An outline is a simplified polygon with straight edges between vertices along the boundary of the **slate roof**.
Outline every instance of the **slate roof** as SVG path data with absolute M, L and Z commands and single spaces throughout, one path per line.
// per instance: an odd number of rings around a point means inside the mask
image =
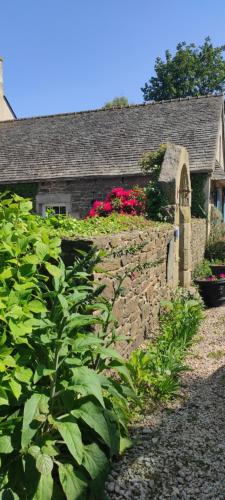
M 220 118 L 223 110 L 223 95 L 194 98 L 189 98 L 142 105 L 135 105 L 123 108 L 100 110 L 14 120 L 0 123 L 0 182 L 31 181 L 49 179 L 69 179 L 77 177 L 129 175 L 140 173 L 139 161 L 144 152 L 156 149 L 161 143 L 170 142 L 187 147 L 189 153 L 191 170 L 199 171 L 212 171 L 215 166 L 216 143 L 218 138 Z
M 216 159 L 215 168 L 215 169 L 212 175 L 212 179 L 215 180 L 224 180 L 225 178 L 225 172 L 223 168 Z

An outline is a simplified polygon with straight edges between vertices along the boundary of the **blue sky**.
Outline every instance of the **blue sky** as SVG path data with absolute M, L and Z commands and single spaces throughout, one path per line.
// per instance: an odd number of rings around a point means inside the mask
M 214 44 L 225 44 L 224 22 L 225 18 L 225 0 L 205 0 L 161 0 L 160 2 L 147 0 L 4 0 L 1 4 L 0 29 L 0 53 L 4 58 L 4 70 L 5 92 L 18 117 L 40 115 L 91 109 L 103 106 L 105 102 L 117 96 L 124 95 L 133 103 L 143 102 L 140 88 L 154 72 L 154 63 L 157 56 L 163 56 L 166 47 L 174 52 L 177 42 L 182 41 L 201 43 L 207 35 L 211 36 Z

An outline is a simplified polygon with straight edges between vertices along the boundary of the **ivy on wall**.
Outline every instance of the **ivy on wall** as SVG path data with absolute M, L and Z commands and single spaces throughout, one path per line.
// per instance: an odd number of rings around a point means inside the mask
M 35 198 L 38 191 L 38 183 L 18 183 L 16 184 L 0 184 L 0 193 L 7 192 L 12 193 L 25 198 L 30 198 L 32 201 L 34 206 L 34 204 Z
M 192 203 L 191 212 L 192 216 L 198 218 L 206 218 L 207 215 L 205 211 L 205 195 L 204 191 L 205 183 L 207 179 L 207 174 L 191 174 L 192 199 Z

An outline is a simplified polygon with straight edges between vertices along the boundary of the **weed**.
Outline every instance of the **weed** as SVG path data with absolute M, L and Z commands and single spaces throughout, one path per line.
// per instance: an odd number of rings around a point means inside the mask
M 194 337 L 198 330 L 202 317 L 202 305 L 200 300 L 189 292 L 179 289 L 175 294 L 172 301 L 162 303 L 162 313 L 160 321 L 160 334 L 154 342 L 150 342 L 145 351 L 139 348 L 132 353 L 130 358 L 129 365 L 136 388 L 140 397 L 144 403 L 150 398 L 162 401 L 167 401 L 176 395 L 180 387 L 180 374 L 189 369 L 184 363 L 184 359 L 188 349 L 191 345 Z
M 219 351 L 213 351 L 209 353 L 207 357 L 210 358 L 217 360 L 218 360 L 222 359 L 225 355 L 225 351 L 217 350 Z

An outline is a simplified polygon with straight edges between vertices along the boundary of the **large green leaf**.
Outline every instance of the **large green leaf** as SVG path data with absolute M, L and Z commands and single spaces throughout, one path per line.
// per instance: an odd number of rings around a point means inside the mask
M 22 388 L 20 384 L 15 380 L 13 378 L 9 381 L 9 385 L 11 389 L 13 394 L 17 400 L 18 400 L 21 394 Z
M 36 246 L 36 252 L 38 259 L 39 259 L 41 263 L 49 252 L 49 248 L 48 245 L 40 241 L 38 241 L 35 246 Z
M 79 465 L 82 463 L 83 455 L 83 447 L 82 438 L 80 430 L 78 426 L 75 422 L 71 422 L 68 421 L 64 422 L 57 422 L 57 427 L 68 449 L 76 461 Z
M 73 376 L 72 381 L 74 385 L 73 387 L 76 392 L 80 393 L 84 396 L 89 395 L 94 396 L 101 404 L 104 408 L 104 402 L 102 392 L 101 384 L 99 375 L 93 370 L 85 366 L 81 367 L 77 367 L 72 369 Z
M 64 329 L 64 332 L 69 333 L 67 334 L 72 333 L 74 329 L 78 329 L 91 325 L 98 323 L 99 323 L 99 319 L 91 315 L 87 315 L 76 313 L 75 313 L 71 315 L 70 316 Z
M 39 300 L 35 300 L 37 299 L 30 301 L 27 305 L 28 309 L 33 312 L 36 313 L 42 313 L 47 311 L 46 306 Z
M 60 278 L 62 274 L 62 272 L 60 268 L 47 262 L 46 261 L 45 266 L 46 268 L 49 273 L 50 274 L 55 278 Z
M 87 493 L 87 482 L 82 474 L 73 468 L 72 464 L 59 464 L 59 475 L 61 484 L 67 500 L 87 500 L 86 491 Z
M 0 388 L 0 406 L 3 405 L 7 405 L 9 404 L 8 397 L 4 389 L 2 388 Z
M 14 373 L 15 378 L 20 382 L 29 383 L 31 378 L 33 374 L 32 370 L 30 368 L 26 368 L 21 366 L 18 366 L 16 369 L 16 371 Z
M 36 465 L 37 469 L 41 474 L 46 475 L 50 474 L 53 468 L 53 463 L 52 459 L 49 455 L 41 453 L 37 455 L 36 461 Z
M 11 437 L 6 435 L 2 436 L 0 436 L 0 453 L 2 453 L 7 454 L 12 452 L 13 450 L 13 448 L 11 442 Z
M 9 267 L 5 269 L 0 273 L 0 280 L 2 280 L 9 279 L 12 275 L 12 271 L 10 267 Z
M 90 347 L 92 348 L 98 345 L 102 345 L 103 344 L 103 340 L 99 339 L 96 335 L 85 335 L 85 336 L 82 334 L 74 341 L 72 346 L 74 351 L 78 352 L 82 352 L 86 350 Z
M 79 407 L 71 412 L 74 417 L 82 420 L 93 430 L 97 433 L 108 446 L 111 449 L 111 440 L 112 438 L 111 433 L 114 429 L 110 427 L 108 420 L 107 421 L 105 417 L 103 408 L 98 404 L 91 401 L 88 401 L 84 403 L 80 403 Z
M 103 474 L 105 473 L 106 469 L 108 469 L 108 462 L 107 458 L 105 454 L 99 447 L 95 442 L 91 444 L 84 447 L 84 455 L 82 464 L 88 472 L 93 480 L 99 477 Z
M 44 365 L 40 364 L 37 367 L 36 372 L 35 370 L 33 381 L 35 385 L 42 377 L 51 375 L 51 374 L 55 373 L 55 370 L 46 368 Z
M 115 360 L 116 361 L 111 361 L 109 364 L 109 368 L 115 369 L 128 384 L 133 388 L 133 383 L 130 370 L 128 366 L 124 363 L 120 363 Z
M 47 412 L 48 400 L 50 399 L 46 395 L 42 394 L 38 394 L 34 393 L 30 399 L 26 401 L 24 408 L 24 413 L 22 431 L 22 435 L 21 442 L 22 448 L 26 447 L 30 442 L 30 441 L 37 431 L 40 424 L 37 420 L 41 413 Z
M 32 499 L 33 500 L 53 500 L 52 496 L 53 490 L 53 479 L 50 473 L 48 474 L 41 474 L 40 477 L 36 492 L 35 493 Z
M 102 360 L 103 359 L 107 359 L 110 358 L 119 362 L 123 361 L 122 360 L 122 356 L 114 349 L 109 347 L 97 347 L 96 352 L 101 355 Z

